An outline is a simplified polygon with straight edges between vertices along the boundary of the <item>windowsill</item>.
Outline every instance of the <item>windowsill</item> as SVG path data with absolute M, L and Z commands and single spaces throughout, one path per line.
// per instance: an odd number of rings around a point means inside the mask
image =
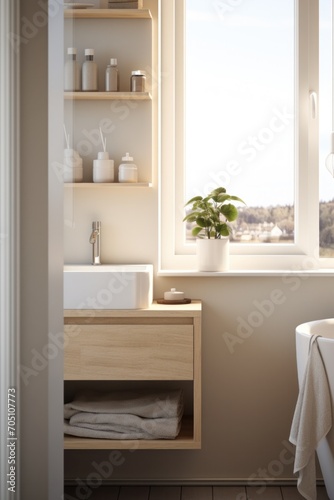
M 334 277 L 334 269 L 323 269 L 309 270 L 299 269 L 295 270 L 287 269 L 285 270 L 231 270 L 224 272 L 204 272 L 193 270 L 159 270 L 156 276 L 163 277 L 260 277 L 264 276 L 271 277 L 292 276 L 319 277 Z

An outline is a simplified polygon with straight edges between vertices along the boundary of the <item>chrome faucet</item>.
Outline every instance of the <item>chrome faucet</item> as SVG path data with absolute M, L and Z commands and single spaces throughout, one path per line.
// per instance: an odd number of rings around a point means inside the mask
M 101 222 L 99 221 L 93 221 L 92 226 L 92 233 L 91 233 L 89 241 L 92 245 L 92 264 L 95 265 L 99 265 L 101 264 L 100 259 L 100 249 L 101 227 Z

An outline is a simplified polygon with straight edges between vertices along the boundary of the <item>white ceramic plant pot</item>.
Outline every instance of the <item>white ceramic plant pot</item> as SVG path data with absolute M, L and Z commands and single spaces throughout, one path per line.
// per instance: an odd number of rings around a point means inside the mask
M 197 239 L 197 263 L 198 271 L 205 271 L 216 272 L 227 271 L 229 268 L 229 238 L 222 238 L 220 239 Z

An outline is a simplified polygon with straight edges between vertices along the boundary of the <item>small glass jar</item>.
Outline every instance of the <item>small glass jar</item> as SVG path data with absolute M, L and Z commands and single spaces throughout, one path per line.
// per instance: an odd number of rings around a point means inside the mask
M 127 154 L 122 158 L 122 163 L 119 167 L 119 173 L 118 178 L 120 183 L 137 183 L 138 181 L 138 171 L 137 167 L 133 162 L 133 157 L 130 156 L 129 153 L 125 153 Z
M 131 83 L 130 87 L 132 92 L 145 92 L 146 80 L 146 75 L 145 71 L 141 70 L 134 70 L 136 71 L 132 71 L 131 78 Z

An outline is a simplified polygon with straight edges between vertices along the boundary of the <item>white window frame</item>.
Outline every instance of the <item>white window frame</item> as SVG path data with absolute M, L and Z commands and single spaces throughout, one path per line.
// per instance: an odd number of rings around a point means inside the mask
M 296 129 L 295 216 L 295 244 L 264 245 L 248 244 L 231 244 L 231 272 L 256 271 L 311 270 L 320 269 L 319 246 L 318 120 L 317 113 L 310 95 L 317 97 L 319 84 L 318 56 L 319 22 L 319 0 L 295 0 L 298 21 L 296 47 L 296 106 L 298 125 Z M 183 100 L 184 84 L 184 14 L 185 0 L 160 0 L 159 8 L 160 16 L 160 59 L 161 89 L 159 110 L 160 114 L 160 205 L 159 268 L 160 274 L 171 272 L 192 271 L 196 270 L 195 243 L 183 243 L 184 235 L 184 225 L 182 221 L 184 214 L 183 200 L 184 184 L 184 104 Z M 205 93 L 199 94 L 199 99 L 205 99 Z

